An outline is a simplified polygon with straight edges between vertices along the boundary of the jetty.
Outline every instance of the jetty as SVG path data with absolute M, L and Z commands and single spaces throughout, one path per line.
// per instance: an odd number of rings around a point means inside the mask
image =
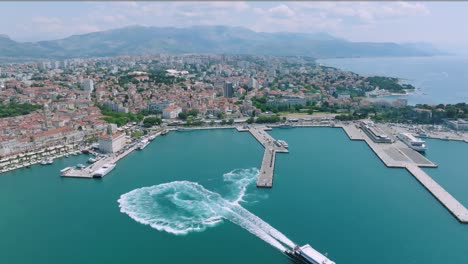
M 435 181 L 424 171 L 419 167 L 437 167 L 437 165 L 419 153 L 410 148 L 398 140 L 391 143 L 376 143 L 365 133 L 358 127 L 354 124 L 340 124 L 335 127 L 341 127 L 351 140 L 358 140 L 365 141 L 373 151 L 387 167 L 398 168 L 404 168 L 420 182 L 426 189 L 462 223 L 468 223 L 468 209 L 463 206 L 463 205 L 441 186 Z
M 288 149 L 282 144 L 269 135 L 265 130 L 271 130 L 271 128 L 264 126 L 245 126 L 236 128 L 239 132 L 250 132 L 259 143 L 265 148 L 260 170 L 258 176 L 256 186 L 262 188 L 271 188 L 273 185 L 273 178 L 275 162 L 276 157 L 276 153 L 289 153 Z
M 126 150 L 120 154 L 116 155 L 117 154 L 112 154 L 96 161 L 95 163 L 91 164 L 86 167 L 81 169 L 77 168 L 73 168 L 61 174 L 62 177 L 83 178 L 93 178 L 93 173 L 100 168 L 106 164 L 116 164 L 119 160 L 123 158 L 138 148 L 138 144 L 134 144 Z M 156 136 L 160 135 L 160 131 L 153 136 Z

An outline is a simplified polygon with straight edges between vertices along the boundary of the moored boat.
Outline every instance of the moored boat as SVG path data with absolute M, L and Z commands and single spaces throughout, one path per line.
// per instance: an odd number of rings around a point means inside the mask
M 108 174 L 111 171 L 115 168 L 116 164 L 112 163 L 109 163 L 102 166 L 102 167 L 93 172 L 93 177 L 97 178 L 101 178 Z
M 399 139 L 409 147 L 419 152 L 424 152 L 427 150 L 427 146 L 425 145 L 425 141 L 422 140 L 413 136 L 411 133 L 399 133 L 397 136 Z

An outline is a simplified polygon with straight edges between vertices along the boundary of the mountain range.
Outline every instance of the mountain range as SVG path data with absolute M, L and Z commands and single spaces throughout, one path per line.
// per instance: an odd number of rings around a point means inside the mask
M 244 54 L 290 56 L 307 56 L 317 58 L 361 57 L 394 56 L 430 56 L 442 53 L 426 43 L 413 43 L 401 44 L 393 43 L 353 42 L 332 36 L 326 33 L 289 33 L 285 32 L 273 33 L 257 32 L 241 27 L 215 26 L 196 26 L 187 28 L 131 26 L 123 28 L 70 36 L 63 39 L 33 42 L 17 42 L 4 35 L 0 35 L 0 57 L 7 59 L 60 59 L 80 57 L 95 57 L 129 55 L 152 55 L 160 53 L 178 54 L 189 53 L 222 54 Z

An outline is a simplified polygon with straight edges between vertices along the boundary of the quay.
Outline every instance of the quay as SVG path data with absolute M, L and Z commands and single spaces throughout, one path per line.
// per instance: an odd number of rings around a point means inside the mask
M 93 173 L 98 169 L 105 165 L 110 163 L 115 164 L 121 159 L 123 158 L 138 148 L 138 144 L 135 144 L 120 154 L 118 155 L 113 154 L 102 159 L 97 160 L 96 162 L 82 169 L 73 168 L 69 170 L 61 175 L 62 177 L 83 178 L 93 178 Z M 160 135 L 160 131 L 154 135 L 155 136 L 156 136 Z
M 288 153 L 289 151 L 275 139 L 265 132 L 265 130 L 271 130 L 271 128 L 263 126 L 247 126 L 243 127 L 238 127 L 237 130 L 241 132 L 246 131 L 250 132 L 254 137 L 265 149 L 256 185 L 261 188 L 271 188 L 273 184 L 273 178 L 275 162 L 277 152 L 282 153 Z
M 353 124 L 340 124 L 335 127 L 341 127 L 351 140 L 358 140 L 365 141 L 373 151 L 387 167 L 398 168 L 404 168 L 412 175 L 444 206 L 462 223 L 468 223 L 468 209 L 466 208 L 456 199 L 419 167 L 437 167 L 437 165 L 419 153 L 411 149 L 400 141 L 398 140 L 391 143 L 376 143 L 369 138 L 367 134 Z

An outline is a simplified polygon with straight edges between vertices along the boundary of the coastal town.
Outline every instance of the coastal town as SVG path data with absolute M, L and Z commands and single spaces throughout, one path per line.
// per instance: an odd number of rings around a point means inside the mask
M 360 113 L 369 108 L 378 106 L 384 109 L 396 109 L 407 106 L 405 98 L 394 101 L 374 100 L 391 92 L 408 93 L 415 87 L 399 83 L 396 78 L 374 77 L 364 77 L 354 73 L 320 65 L 310 58 L 299 57 L 246 56 L 238 55 L 160 55 L 158 56 L 79 59 L 0 65 L 0 101 L 3 106 L 0 121 L 0 172 L 39 163 L 46 164 L 55 157 L 71 155 L 94 144 L 102 154 L 118 152 L 127 142 L 132 142 L 151 131 L 159 133 L 169 127 L 231 126 L 235 123 L 274 123 L 279 122 L 293 124 L 298 121 L 320 121 L 332 119 L 342 120 L 351 115 L 361 118 Z M 448 126 L 433 126 L 424 130 L 443 138 L 466 140 L 465 135 L 459 132 L 467 129 L 466 120 L 449 120 Z M 431 110 L 416 108 L 412 112 L 426 115 Z M 113 149 L 108 144 L 122 146 Z M 110 137 L 114 143 L 108 143 Z

